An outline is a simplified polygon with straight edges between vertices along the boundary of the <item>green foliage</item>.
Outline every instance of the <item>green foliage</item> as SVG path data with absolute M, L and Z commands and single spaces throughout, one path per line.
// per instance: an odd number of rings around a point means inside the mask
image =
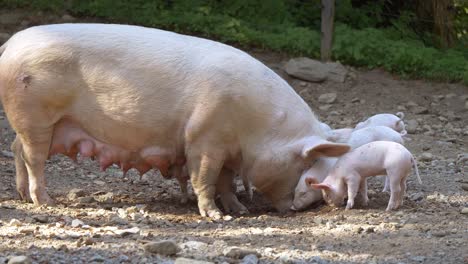
M 0 6 L 29 8 L 57 12 L 65 10 L 77 16 L 92 16 L 101 17 L 112 22 L 128 23 L 173 30 L 179 32 L 199 35 L 229 43 L 234 43 L 245 47 L 254 46 L 293 54 L 318 58 L 320 54 L 320 0 L 268 0 L 263 1 L 243 0 L 135 0 L 131 1 L 119 0 L 71 0 L 67 1 L 49 0 L 0 0 Z M 403 11 L 396 17 L 385 17 L 385 0 L 366 1 L 358 8 L 353 7 L 350 0 L 342 0 L 336 4 L 336 26 L 334 38 L 333 55 L 335 59 L 347 64 L 370 68 L 381 67 L 391 72 L 410 77 L 449 81 L 463 81 L 468 84 L 468 49 L 461 45 L 456 49 L 441 51 L 430 46 L 431 36 L 416 32 L 410 27 L 416 18 L 411 11 Z M 384 23 L 389 26 L 381 27 Z

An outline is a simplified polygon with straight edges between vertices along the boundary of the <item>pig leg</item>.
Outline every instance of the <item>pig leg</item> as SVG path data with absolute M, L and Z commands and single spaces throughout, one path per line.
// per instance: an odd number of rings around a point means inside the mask
M 361 180 L 359 188 L 360 201 L 363 206 L 368 206 L 369 198 L 368 199 L 367 188 L 367 178 L 365 178 Z
M 29 187 L 28 174 L 25 163 L 22 157 L 23 156 L 22 151 L 23 153 L 22 144 L 20 139 L 17 135 L 11 146 L 11 149 L 14 154 L 15 165 L 16 173 L 16 187 L 18 194 L 19 192 L 20 197 L 23 201 L 32 202 L 29 192 Z
M 34 130 L 33 136 L 29 135 L 21 135 L 21 139 L 23 150 L 22 155 L 27 171 L 29 178 L 29 189 L 31 198 L 36 206 L 45 204 L 50 205 L 54 205 L 55 203 L 49 196 L 46 191 L 46 184 L 44 172 L 45 162 L 47 160 L 51 141 L 52 133 L 51 129 L 47 129 L 42 131 L 38 130 Z
M 174 177 L 178 180 L 179 186 L 181 190 L 181 198 L 180 202 L 185 205 L 188 201 L 188 187 L 187 189 L 188 181 L 189 177 L 187 173 L 186 166 L 174 166 L 173 171 L 174 169 L 173 173 Z
M 348 192 L 348 198 L 346 208 L 346 210 L 353 208 L 354 204 L 355 197 L 356 197 L 359 190 L 360 183 L 360 179 L 359 175 L 352 175 L 349 180 L 348 178 L 347 184 Z
M 390 179 L 390 191 L 391 193 L 390 198 L 386 211 L 389 211 L 398 208 L 401 194 L 401 190 L 400 181 L 401 183 L 400 177 L 394 177 L 397 176 L 394 172 L 386 171 L 388 172 L 387 174 Z
M 234 181 L 235 174 L 233 171 L 223 168 L 221 172 L 220 177 L 217 184 L 217 191 L 220 196 L 221 202 L 225 211 L 229 213 L 238 213 L 243 214 L 248 212 L 247 208 L 241 203 L 239 201 L 236 195 L 235 196 L 236 190 L 236 186 L 233 181 Z
M 198 199 L 198 205 L 199 211 L 202 216 L 209 217 L 216 220 L 220 219 L 222 215 L 221 211 L 217 207 L 214 200 L 216 191 L 216 186 L 220 172 L 223 166 L 224 159 L 218 158 L 223 156 L 216 153 L 209 155 L 205 152 L 197 151 L 195 147 L 188 151 L 187 162 L 191 180 L 194 191 Z

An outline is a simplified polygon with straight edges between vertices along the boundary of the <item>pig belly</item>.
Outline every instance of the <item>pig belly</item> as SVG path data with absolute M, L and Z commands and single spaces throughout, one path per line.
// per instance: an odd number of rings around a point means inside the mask
M 169 169 L 172 163 L 177 163 L 175 157 L 175 153 L 169 149 L 154 145 L 149 145 L 136 149 L 131 149 L 123 147 L 119 144 L 105 142 L 94 137 L 89 133 L 77 122 L 68 118 L 64 118 L 55 125 L 49 155 L 50 156 L 57 154 L 63 154 L 75 160 L 78 153 L 82 157 L 87 157 L 92 158 L 98 161 L 102 171 L 113 164 L 119 165 L 125 174 L 129 169 L 134 168 L 142 174 L 153 168 L 160 170 L 161 174 L 166 177 Z M 110 134 L 114 131 L 106 131 Z

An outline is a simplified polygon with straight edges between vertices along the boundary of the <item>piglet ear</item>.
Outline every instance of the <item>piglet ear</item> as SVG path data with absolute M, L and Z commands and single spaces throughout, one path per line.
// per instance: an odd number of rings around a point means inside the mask
M 314 189 L 321 189 L 327 191 L 328 191 L 332 188 L 331 187 L 329 184 L 323 183 L 317 183 L 313 184 L 307 185 Z
M 305 177 L 305 181 L 306 185 L 310 186 L 310 185 L 314 184 L 318 184 L 320 182 L 315 178 L 311 177 L 307 177 L 306 179 Z
M 307 159 L 314 159 L 320 156 L 336 157 L 342 155 L 350 150 L 350 146 L 346 144 L 337 143 L 331 142 L 316 136 L 313 136 L 306 139 L 301 154 L 302 158 Z

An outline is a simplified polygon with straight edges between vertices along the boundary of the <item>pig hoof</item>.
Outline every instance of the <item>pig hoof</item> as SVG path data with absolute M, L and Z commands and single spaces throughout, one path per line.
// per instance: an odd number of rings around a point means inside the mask
M 200 215 L 204 217 L 208 217 L 214 220 L 218 220 L 222 218 L 222 212 L 218 209 L 214 203 L 215 202 L 211 203 L 204 204 L 199 202 L 199 206 L 198 204 Z
M 25 202 L 29 202 L 27 203 L 33 202 L 29 193 L 30 192 L 22 189 L 17 189 L 17 191 L 20 197 L 20 201 L 21 200 Z
M 225 211 L 231 213 L 236 213 L 243 214 L 248 213 L 248 211 L 246 207 L 241 203 L 239 201 L 235 195 L 232 193 L 227 194 L 221 195 L 221 202 Z
M 54 206 L 56 205 L 55 201 L 51 198 L 50 199 L 49 195 L 46 194 L 41 196 L 36 197 L 36 199 L 33 198 L 34 204 L 37 206 L 45 205 L 50 206 Z
M 209 210 L 207 211 L 203 213 L 202 212 L 202 216 L 208 217 L 214 220 L 220 220 L 222 218 L 222 214 L 221 211 L 217 210 Z

